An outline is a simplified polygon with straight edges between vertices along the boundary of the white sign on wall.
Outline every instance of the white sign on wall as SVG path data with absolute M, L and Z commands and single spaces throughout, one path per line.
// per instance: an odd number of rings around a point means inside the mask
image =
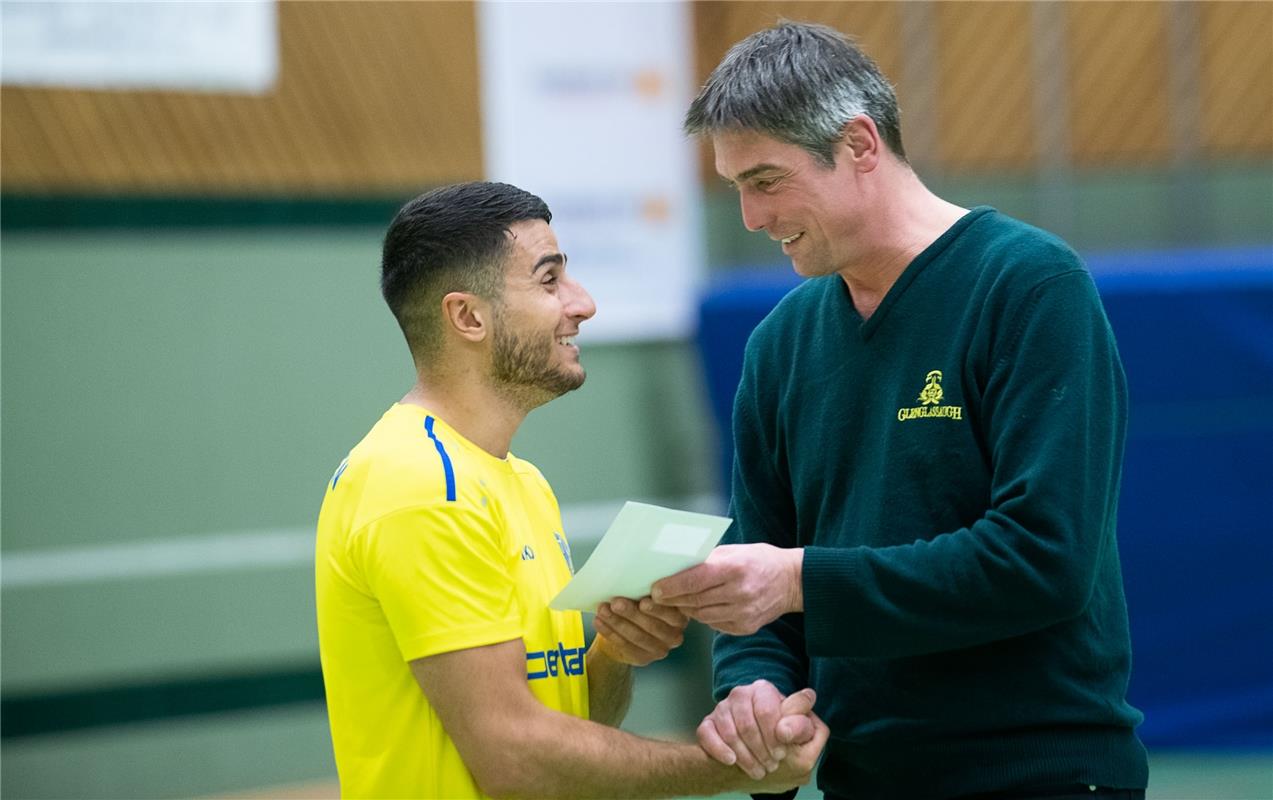
M 582 329 L 585 341 L 682 337 L 691 333 L 704 263 L 694 145 L 681 132 L 682 117 L 693 95 L 690 11 L 685 3 L 551 3 L 483 2 L 478 9 L 485 165 L 488 179 L 515 184 L 546 199 L 554 215 L 553 225 L 573 273 L 597 301 L 598 315 Z
M 6 84 L 99 89 L 157 89 L 262 93 L 274 86 L 278 71 L 278 40 L 276 10 L 273 0 L 187 0 L 179 2 L 48 0 L 29 2 L 6 0 L 0 4 L 0 27 L 3 31 L 0 79 Z

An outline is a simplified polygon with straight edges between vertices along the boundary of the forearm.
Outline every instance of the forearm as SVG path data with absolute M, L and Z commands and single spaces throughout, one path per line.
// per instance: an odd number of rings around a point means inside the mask
M 625 717 L 631 701 L 634 679 L 634 669 L 629 665 L 620 662 L 607 655 L 601 645 L 602 637 L 596 637 L 586 656 L 586 670 L 589 694 L 589 717 L 593 722 L 617 728 Z
M 806 548 L 804 570 L 805 629 L 810 653 L 817 656 L 895 658 L 962 649 L 1029 634 L 1074 618 L 1087 610 L 1098 578 L 1117 557 L 1114 541 L 1118 459 L 1121 451 L 1112 434 L 1080 436 L 1073 432 L 1103 424 L 1092 415 L 1055 429 L 1036 424 L 1040 434 L 1028 439 L 1030 446 L 1002 447 L 998 452 L 988 511 L 967 526 L 938 534 L 914 529 L 896 536 L 912 543 L 887 547 Z
M 1062 545 L 1033 541 L 1030 535 L 980 523 L 970 528 L 938 536 L 933 540 L 895 548 L 856 548 L 846 551 L 829 548 L 808 548 L 805 572 L 806 638 L 809 654 L 824 657 L 898 658 L 971 647 L 1036 631 L 1081 613 L 1089 593 L 1091 571 L 1087 560 Z
M 735 686 L 748 684 L 758 679 L 764 679 L 775 685 L 786 696 L 808 685 L 808 664 L 804 634 L 803 614 L 792 614 L 781 617 L 755 633 L 747 636 L 718 635 L 713 643 L 714 698 L 721 701 Z
M 545 706 L 527 685 L 524 643 L 519 639 L 412 660 L 410 668 L 482 793 L 493 797 L 618 798 L 648 798 L 711 794 L 745 787 L 753 791 L 775 791 L 805 780 L 824 741 L 761 782 L 753 783 L 740 771 L 717 762 L 697 745 L 652 741 Z
M 506 726 L 508 732 L 501 742 L 493 743 L 492 750 L 502 753 L 497 773 L 506 776 L 499 785 L 482 787 L 495 797 L 560 798 L 655 798 L 715 794 L 728 791 L 772 791 L 776 789 L 753 781 L 736 768 L 721 764 L 706 754 L 698 745 L 655 741 L 540 707 L 535 721 Z

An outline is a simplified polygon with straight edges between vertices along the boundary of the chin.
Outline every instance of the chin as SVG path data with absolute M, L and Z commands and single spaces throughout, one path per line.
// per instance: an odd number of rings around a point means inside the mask
M 799 276 L 807 278 L 816 277 L 824 273 L 822 271 L 811 268 L 807 265 L 792 258 L 791 264 L 792 270 Z
M 586 373 L 580 365 L 573 368 L 563 368 L 556 370 L 539 383 L 540 387 L 553 398 L 562 396 L 581 387 L 585 381 Z
M 817 263 L 812 263 L 806 260 L 798 260 L 792 257 L 791 265 L 794 272 L 801 277 L 806 278 L 811 278 L 820 277 L 832 274 L 838 271 L 835 267 Z
M 576 369 L 566 371 L 563 375 L 563 384 L 569 386 L 568 391 L 572 391 L 579 388 L 585 383 L 586 377 L 586 371 L 579 365 Z

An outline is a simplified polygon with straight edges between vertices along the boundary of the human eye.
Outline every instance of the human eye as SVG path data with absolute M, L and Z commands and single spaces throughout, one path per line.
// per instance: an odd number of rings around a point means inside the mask
M 762 192 L 767 192 L 771 191 L 775 188 L 779 181 L 778 177 L 769 177 L 765 178 L 758 178 L 753 183 L 754 188 Z
M 555 290 L 559 282 L 559 277 L 555 271 L 549 270 L 541 280 L 541 284 L 551 290 Z

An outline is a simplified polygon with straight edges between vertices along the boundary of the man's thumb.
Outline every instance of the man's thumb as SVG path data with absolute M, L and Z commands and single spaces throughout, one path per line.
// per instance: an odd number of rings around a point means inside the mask
M 782 717 L 776 725 L 775 733 L 779 741 L 786 744 L 799 745 L 807 743 L 814 737 L 815 729 L 811 716 L 817 694 L 810 688 L 805 688 L 786 697 L 781 703 L 780 710 Z
M 816 700 L 816 692 L 810 688 L 805 688 L 786 697 L 781 703 L 780 712 L 782 716 L 805 715 L 811 713 Z
M 815 729 L 812 719 L 804 714 L 783 717 L 778 723 L 775 730 L 778 740 L 784 744 L 800 746 L 814 739 Z

